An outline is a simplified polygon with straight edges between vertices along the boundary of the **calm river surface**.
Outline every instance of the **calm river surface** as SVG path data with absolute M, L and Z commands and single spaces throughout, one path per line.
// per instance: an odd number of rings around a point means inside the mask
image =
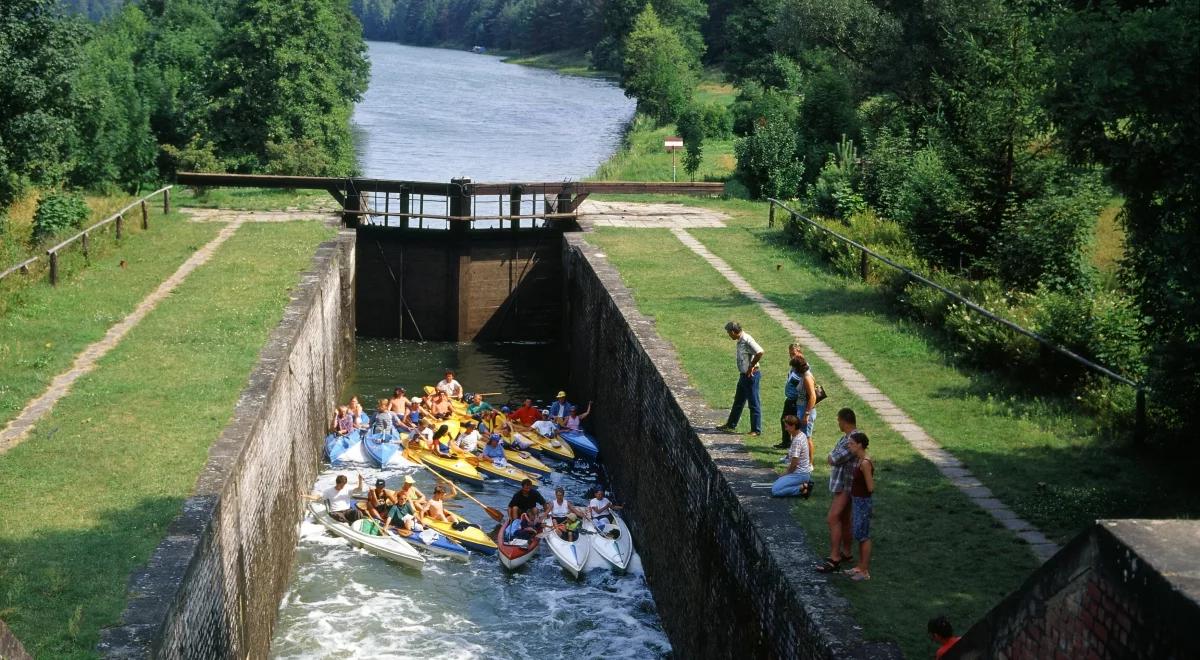
M 309 520 L 303 522 L 290 589 L 281 603 L 272 652 L 276 658 L 653 658 L 671 654 L 638 561 L 625 576 L 598 567 L 573 580 L 544 547 L 525 567 L 510 575 L 495 558 L 475 554 L 467 564 L 429 555 L 423 572 L 410 571 L 351 547 Z M 587 176 L 615 149 L 633 106 L 613 84 L 505 64 L 490 56 L 371 42 L 372 85 L 355 114 L 363 172 L 370 176 L 439 181 L 463 174 L 478 180 L 557 180 Z M 562 361 L 553 346 L 516 344 L 488 345 L 383 341 L 358 339 L 357 371 L 345 394 L 358 394 L 367 408 L 399 384 L 413 392 L 440 379 L 444 368 L 455 368 L 468 391 L 501 392 L 489 400 L 549 399 L 563 384 Z M 557 472 L 543 480 L 542 493 L 549 498 L 555 485 L 562 485 L 573 502 L 586 502 L 586 492 L 600 477 L 587 465 L 566 466 L 548 462 Z M 335 474 L 360 472 L 369 483 L 381 475 L 393 490 L 409 472 L 426 494 L 434 485 L 428 472 L 364 467 L 322 471 L 317 487 L 331 485 Z M 515 488 L 494 482 L 470 492 L 491 506 L 503 509 Z M 465 501 L 461 513 L 489 532 L 495 526 L 478 507 Z
M 605 80 L 567 76 L 551 71 L 505 63 L 499 58 L 462 51 L 422 48 L 384 42 L 368 42 L 372 70 L 370 87 L 353 114 L 361 167 L 365 176 L 418 181 L 448 182 L 452 177 L 467 176 L 476 181 L 548 181 L 577 180 L 589 175 L 616 149 L 636 105 L 615 84 Z

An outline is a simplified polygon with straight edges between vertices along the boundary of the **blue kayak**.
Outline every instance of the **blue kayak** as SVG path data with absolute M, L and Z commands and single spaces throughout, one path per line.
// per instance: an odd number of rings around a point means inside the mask
M 462 545 L 432 529 L 428 528 L 422 532 L 404 536 L 397 534 L 394 530 L 390 532 L 394 537 L 407 542 L 416 548 L 434 554 L 466 562 L 470 560 L 470 552 Z
M 361 442 L 361 433 L 356 431 L 342 437 L 336 434 L 329 434 L 325 440 L 325 445 L 326 455 L 331 464 L 337 464 L 341 456 L 343 455 L 350 449 Z
M 559 432 L 559 437 L 565 441 L 573 448 L 577 455 L 590 461 L 595 461 L 598 456 L 598 447 L 594 439 L 584 431 L 576 431 L 564 430 Z
M 386 467 L 402 446 L 402 439 L 400 433 L 390 430 L 383 433 L 368 433 L 362 441 L 364 451 L 369 459 L 380 467 Z

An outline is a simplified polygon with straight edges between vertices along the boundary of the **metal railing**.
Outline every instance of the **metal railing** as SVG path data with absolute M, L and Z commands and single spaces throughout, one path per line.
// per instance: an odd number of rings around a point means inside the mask
M 118 241 L 122 238 L 125 214 L 136 207 L 140 207 L 141 225 L 143 230 L 149 229 L 149 212 L 147 202 L 156 195 L 163 194 L 163 214 L 170 213 L 170 191 L 173 186 L 168 185 L 138 199 L 106 218 L 86 228 L 46 250 L 46 257 L 49 261 L 48 279 L 51 285 L 57 285 L 59 277 L 59 253 L 76 242 L 80 242 L 83 255 L 88 258 L 90 249 L 90 235 L 98 230 L 115 223 L 115 236 Z M 0 273 L 0 280 L 15 272 L 28 273 L 29 267 L 40 259 L 41 255 L 36 255 Z
M 860 243 L 824 226 L 796 211 L 777 199 L 769 198 L 770 206 L 767 227 L 774 227 L 777 206 L 788 212 L 792 221 L 801 221 L 847 245 L 860 250 L 860 276 L 865 282 L 869 274 L 869 259 L 873 258 L 902 273 L 907 277 L 928 286 L 961 303 L 967 308 L 992 321 L 1000 324 L 1017 333 L 1032 339 L 1042 346 L 1093 371 L 1136 390 L 1135 440 L 1141 442 L 1145 439 L 1146 425 L 1146 386 L 1092 361 L 1043 337 L 1037 333 L 996 314 L 958 293 L 867 247 Z

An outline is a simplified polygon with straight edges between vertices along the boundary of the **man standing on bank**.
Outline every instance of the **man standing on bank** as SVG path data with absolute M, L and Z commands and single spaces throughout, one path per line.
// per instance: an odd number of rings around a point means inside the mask
M 727 422 L 717 430 L 735 433 L 744 405 L 749 404 L 751 419 L 751 427 L 750 436 L 759 436 L 762 432 L 760 389 L 761 373 L 758 367 L 764 353 L 763 349 L 747 332 L 743 331 L 739 323 L 730 320 L 724 327 L 730 339 L 736 342 L 735 350 L 737 366 L 740 373 L 734 400 Z

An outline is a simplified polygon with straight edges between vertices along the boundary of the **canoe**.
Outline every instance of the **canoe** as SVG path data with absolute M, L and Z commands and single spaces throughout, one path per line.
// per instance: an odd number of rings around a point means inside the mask
M 594 533 L 587 535 L 591 538 L 592 551 L 604 559 L 616 569 L 622 571 L 627 569 L 633 555 L 633 541 L 628 529 L 624 522 L 619 515 L 612 513 L 614 523 L 606 528 L 606 532 L 611 536 L 605 536 L 598 533 L 595 526 L 591 520 L 583 520 L 583 528 Z M 615 538 L 611 537 L 615 531 Z
M 460 457 L 446 458 L 427 449 L 415 449 L 409 448 L 405 453 L 409 461 L 418 460 L 442 476 L 474 485 L 483 485 L 484 481 L 479 471 Z
M 567 542 L 552 528 L 548 528 L 543 534 L 544 543 L 554 555 L 562 567 L 575 577 L 579 576 L 585 567 L 592 548 L 592 543 L 589 535 L 580 534 L 575 542 Z
M 403 434 L 399 434 L 393 431 L 389 431 L 382 433 L 369 433 L 364 437 L 362 442 L 364 451 L 369 459 L 381 468 L 386 467 L 395 458 L 402 447 L 405 439 Z
M 530 448 L 530 452 L 538 452 L 544 456 L 567 462 L 575 460 L 575 453 L 570 445 L 555 438 L 547 438 L 530 429 L 518 429 L 517 433 L 534 444 Z M 512 439 L 512 433 L 504 436 L 505 441 L 511 443 Z
M 522 470 L 512 465 L 498 466 L 481 458 L 479 454 L 469 454 L 458 448 L 452 447 L 452 452 L 462 457 L 463 461 L 474 466 L 479 473 L 485 476 L 499 479 L 513 484 L 520 485 L 527 479 L 533 481 L 535 487 L 539 486 L 539 475 Z
M 374 555 L 420 570 L 425 562 L 425 558 L 409 544 L 395 538 L 381 536 L 377 524 L 368 520 L 358 520 L 353 526 L 338 522 L 330 516 L 324 503 L 310 502 L 309 509 L 315 519 L 331 532 L 347 540 L 352 546 L 359 547 Z
M 461 544 L 431 528 L 427 528 L 419 533 L 413 533 L 408 536 L 404 536 L 393 530 L 388 531 L 397 538 L 406 542 L 416 548 L 436 555 L 448 557 L 459 561 L 468 562 L 470 558 L 470 552 Z
M 340 436 L 336 434 L 329 434 L 325 439 L 325 447 L 326 455 L 330 463 L 335 465 L 339 463 L 344 455 L 353 447 L 361 442 L 361 433 L 356 431 L 344 436 Z
M 505 456 L 507 461 L 516 467 L 537 477 L 550 475 L 552 470 L 529 451 L 524 451 L 509 449 L 505 449 Z
M 504 530 L 511 521 L 507 521 L 497 529 L 495 540 L 498 546 L 498 553 L 501 564 L 507 569 L 514 570 L 528 562 L 533 556 L 540 543 L 539 535 L 527 541 L 508 543 L 503 540 Z
M 598 456 L 598 447 L 593 438 L 585 432 L 581 431 L 568 431 L 564 430 L 559 433 L 559 437 L 572 447 L 577 455 L 582 458 L 592 461 L 596 460 Z
M 495 554 L 498 549 L 497 543 L 478 527 L 472 525 L 460 530 L 455 530 L 452 523 L 426 519 L 425 524 L 430 527 L 460 544 L 469 550 L 489 555 Z M 455 521 L 467 522 L 462 518 L 450 512 L 446 513 Z

